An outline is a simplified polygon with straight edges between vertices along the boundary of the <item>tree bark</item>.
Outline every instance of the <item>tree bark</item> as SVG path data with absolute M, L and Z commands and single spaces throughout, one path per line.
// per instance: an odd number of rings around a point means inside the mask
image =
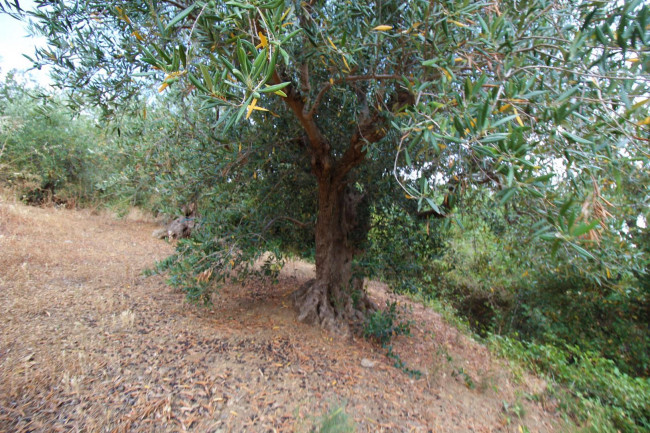
M 316 123 L 312 113 L 317 105 L 312 105 L 311 109 L 305 104 L 306 98 L 291 85 L 284 89 L 287 96 L 284 100 L 305 130 L 309 143 L 312 171 L 318 181 L 318 212 L 315 237 L 316 249 L 316 278 L 307 282 L 294 293 L 293 297 L 300 321 L 317 325 L 334 333 L 345 335 L 361 325 L 368 312 L 377 310 L 363 289 L 363 279 L 353 275 L 352 264 L 355 253 L 355 246 L 350 237 L 357 227 L 357 206 L 360 201 L 360 195 L 348 187 L 350 172 L 364 161 L 365 155 L 363 149 L 364 143 L 376 142 L 386 135 L 378 116 L 363 115 L 345 153 L 336 159 L 332 154 L 330 144 Z M 308 81 L 308 68 L 301 68 L 303 81 Z M 279 83 L 285 81 L 275 72 L 272 82 Z
M 345 182 L 335 182 L 331 175 L 319 180 L 318 190 L 319 198 L 318 217 L 315 236 L 316 244 L 316 278 L 307 282 L 293 294 L 299 321 L 318 325 L 331 332 L 345 335 L 361 325 L 368 312 L 377 309 L 363 290 L 363 278 L 353 275 L 352 264 L 356 248 L 350 241 L 350 235 L 357 225 L 356 208 L 360 200 L 359 194 L 346 188 Z

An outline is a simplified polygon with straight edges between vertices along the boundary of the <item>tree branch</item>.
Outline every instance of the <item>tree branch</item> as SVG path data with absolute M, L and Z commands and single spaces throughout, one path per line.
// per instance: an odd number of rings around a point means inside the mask
M 360 164 L 365 157 L 366 153 L 363 149 L 364 144 L 369 143 L 374 143 L 382 139 L 386 134 L 385 124 L 380 114 L 376 112 L 373 116 L 369 116 L 359 122 L 358 128 L 350 140 L 350 144 L 343 155 L 337 163 L 334 178 L 334 182 L 340 182 L 350 170 Z
M 287 97 L 282 99 L 287 106 L 291 109 L 305 131 L 309 140 L 311 152 L 311 164 L 315 174 L 319 179 L 328 174 L 332 167 L 332 161 L 329 144 L 318 127 L 313 118 L 305 116 L 305 104 L 300 93 L 296 91 L 292 83 L 284 89 Z M 281 78 L 276 70 L 273 74 L 272 81 L 273 84 L 278 84 L 286 81 Z
M 269 230 L 269 229 L 273 224 L 279 220 L 287 220 L 301 227 L 307 227 L 313 224 L 303 222 L 288 216 L 279 216 L 272 219 L 272 220 L 268 222 L 262 231 L 262 233 L 264 233 Z
M 402 78 L 398 75 L 390 74 L 374 74 L 370 75 L 350 75 L 325 83 L 321 88 L 310 108 L 306 113 L 306 117 L 310 118 L 314 115 L 324 96 L 333 85 L 343 82 L 369 81 L 374 80 L 396 80 Z

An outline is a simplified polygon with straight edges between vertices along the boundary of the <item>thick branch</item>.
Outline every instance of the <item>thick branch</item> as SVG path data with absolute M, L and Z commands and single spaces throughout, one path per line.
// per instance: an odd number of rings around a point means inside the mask
M 366 153 L 363 149 L 365 143 L 375 143 L 382 139 L 386 134 L 385 123 L 379 113 L 376 113 L 372 116 L 361 120 L 357 130 L 351 138 L 349 146 L 337 164 L 334 179 L 335 182 L 342 181 L 349 171 L 360 164 L 365 157 Z
M 332 167 L 332 163 L 329 144 L 318 127 L 313 118 L 305 116 L 305 105 L 300 94 L 296 90 L 292 84 L 283 89 L 288 97 L 282 99 L 285 103 L 292 111 L 305 131 L 309 140 L 310 144 L 312 160 L 312 167 L 316 176 L 321 178 L 329 173 Z M 278 84 L 284 82 L 275 70 L 272 79 L 272 84 Z
M 306 114 L 306 116 L 310 118 L 314 115 L 324 96 L 333 85 L 343 82 L 369 81 L 374 80 L 396 80 L 401 78 L 400 76 L 387 74 L 374 74 L 372 75 L 349 75 L 323 84 L 323 85 Z

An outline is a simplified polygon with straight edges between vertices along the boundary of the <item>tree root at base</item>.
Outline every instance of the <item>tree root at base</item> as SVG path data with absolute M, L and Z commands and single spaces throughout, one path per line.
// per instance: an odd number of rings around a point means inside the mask
M 308 324 L 317 325 L 331 333 L 347 337 L 352 332 L 358 332 L 369 313 L 377 310 L 376 306 L 369 298 L 367 294 L 362 288 L 363 280 L 356 280 L 354 284 L 354 290 L 350 292 L 339 288 L 332 288 L 325 282 L 313 279 L 304 284 L 291 295 L 298 315 L 298 320 Z

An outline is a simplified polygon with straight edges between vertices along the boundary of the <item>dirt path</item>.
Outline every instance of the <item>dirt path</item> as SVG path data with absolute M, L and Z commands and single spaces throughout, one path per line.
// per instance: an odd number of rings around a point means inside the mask
M 325 412 L 342 406 L 360 432 L 522 432 L 557 432 L 559 421 L 544 393 L 544 383 L 521 373 L 514 375 L 482 347 L 446 324 L 439 315 L 420 306 L 413 305 L 413 338 L 398 337 L 393 347 L 409 367 L 422 371 L 421 379 L 412 378 L 392 366 L 382 350 L 363 340 L 337 341 L 319 330 L 297 323 L 286 296 L 313 272 L 307 264 L 295 263 L 286 268 L 278 285 L 251 280 L 245 287 L 226 287 L 212 309 L 198 308 L 183 302 L 183 295 L 166 286 L 162 277 L 142 277 L 142 270 L 169 254 L 173 247 L 150 236 L 155 226 L 145 221 L 118 220 L 81 211 L 31 208 L 0 199 L 0 432 L 185 432 L 308 432 Z M 379 284 L 371 284 L 371 295 L 382 304 L 388 296 Z

